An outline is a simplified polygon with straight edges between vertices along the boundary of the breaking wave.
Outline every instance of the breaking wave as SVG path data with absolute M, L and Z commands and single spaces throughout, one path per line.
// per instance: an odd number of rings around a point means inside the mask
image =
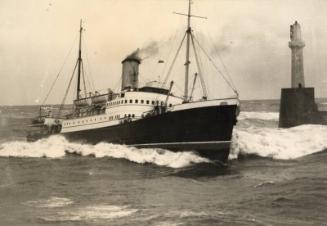
M 279 113 L 277 112 L 240 112 L 240 115 L 238 117 L 239 120 L 252 119 L 265 120 L 274 121 L 278 121 L 279 117 Z
M 40 157 L 59 158 L 63 157 L 68 153 L 78 154 L 82 156 L 93 156 L 99 158 L 104 157 L 121 158 L 129 160 L 136 163 L 152 163 L 161 166 L 165 166 L 173 168 L 180 168 L 188 166 L 195 163 L 208 162 L 210 161 L 191 152 L 173 152 L 161 149 L 139 149 L 122 145 L 107 143 L 100 143 L 96 145 L 81 144 L 68 142 L 63 136 L 52 136 L 46 139 L 42 139 L 31 143 L 23 141 L 18 141 L 8 142 L 0 144 L 0 156 L 5 157 Z
M 93 156 L 97 158 L 108 157 L 128 160 L 140 164 L 151 163 L 160 166 L 175 168 L 181 168 L 200 163 L 206 163 L 211 162 L 207 159 L 199 156 L 192 152 L 173 152 L 161 149 L 139 149 L 122 145 L 107 143 L 100 143 L 96 145 L 81 144 L 68 142 L 63 136 L 53 136 L 46 139 L 42 139 L 32 143 L 21 141 L 17 141 L 7 142 L 0 144 L 0 156 L 5 157 L 35 157 L 62 158 L 68 153 L 72 153 L 84 156 Z M 323 125 L 303 125 L 296 127 L 285 129 L 270 127 L 263 127 L 251 125 L 245 128 L 239 127 L 235 127 L 233 135 L 233 140 L 231 150 L 230 159 L 237 159 L 239 155 L 254 155 L 276 159 L 293 159 L 322 151 L 327 149 L 327 126 Z M 273 119 L 275 114 L 264 115 L 267 113 L 260 113 L 259 117 L 267 119 Z M 258 118 L 258 115 L 246 112 L 243 117 L 249 118 L 251 115 Z
M 234 130 L 233 141 L 230 158 L 233 159 L 237 158 L 239 154 L 254 154 L 263 157 L 267 157 L 275 159 L 293 159 L 325 150 L 327 147 L 327 126 L 323 125 L 302 125 L 295 127 L 286 129 L 274 128 L 251 127 L 244 129 L 238 129 Z

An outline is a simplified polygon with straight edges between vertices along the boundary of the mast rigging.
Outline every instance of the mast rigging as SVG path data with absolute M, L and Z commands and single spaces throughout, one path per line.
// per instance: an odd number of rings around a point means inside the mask
M 186 37 L 187 35 L 186 46 L 186 51 L 185 68 L 185 80 L 184 97 L 184 102 L 187 102 L 188 100 L 188 86 L 189 68 L 190 61 L 189 57 L 190 45 L 191 27 L 191 13 L 191 0 L 189 0 L 188 14 L 187 17 L 188 17 L 187 24 Z
M 81 92 L 80 83 L 81 69 L 82 59 L 81 55 L 82 37 L 82 33 L 83 29 L 82 24 L 82 18 L 80 21 L 80 27 L 79 44 L 78 61 L 78 71 L 77 86 L 77 90 L 76 99 L 79 100 L 80 96 L 80 90 Z

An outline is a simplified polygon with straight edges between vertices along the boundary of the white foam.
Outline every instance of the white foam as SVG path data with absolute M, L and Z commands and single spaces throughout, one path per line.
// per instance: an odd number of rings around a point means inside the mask
M 196 212 L 189 210 L 179 210 L 181 211 L 176 211 L 172 212 L 169 214 L 168 215 L 170 216 L 184 218 L 193 217 L 197 217 L 206 216 L 209 214 L 207 213 L 202 211 Z
M 63 207 L 69 205 L 73 203 L 73 201 L 67 198 L 57 197 L 51 197 L 48 199 L 42 199 L 38 200 L 28 201 L 25 203 L 26 205 L 35 207 L 44 208 L 52 208 Z
M 238 120 L 253 119 L 265 120 L 272 121 L 278 121 L 279 117 L 279 113 L 277 112 L 247 112 L 241 111 L 239 117 L 238 115 Z
M 163 222 L 159 222 L 155 225 L 158 226 L 177 226 L 182 225 L 184 224 L 179 222 L 165 221 L 161 221 Z
M 201 157 L 191 152 L 172 152 L 167 150 L 157 149 L 139 149 L 123 145 L 119 145 L 107 143 L 101 143 L 94 145 L 81 144 L 68 142 L 63 136 L 52 136 L 51 137 L 30 143 L 22 141 L 7 142 L 0 145 L 0 156 L 7 157 L 11 156 L 16 157 L 43 157 L 56 158 L 65 157 L 66 151 L 70 153 L 77 153 L 83 156 L 93 155 L 99 158 L 103 157 L 122 158 L 129 160 L 136 163 L 152 163 L 161 166 L 165 166 L 175 168 L 179 168 L 188 166 L 194 163 L 209 162 L 209 160 Z
M 68 209 L 70 210 L 61 211 L 56 214 L 47 217 L 43 217 L 44 220 L 49 221 L 83 221 L 104 220 L 113 219 L 127 217 L 137 212 L 139 210 L 135 209 L 132 209 L 127 206 L 102 205 L 94 205 L 92 206 L 88 206 L 76 208 Z
M 255 154 L 264 157 L 270 157 L 276 159 L 293 159 L 321 151 L 327 149 L 327 126 L 321 125 L 302 125 L 300 126 L 287 129 L 271 128 L 266 128 L 252 127 L 244 129 L 236 129 L 234 132 L 232 147 L 230 158 L 232 159 L 237 157 L 239 153 L 248 154 Z

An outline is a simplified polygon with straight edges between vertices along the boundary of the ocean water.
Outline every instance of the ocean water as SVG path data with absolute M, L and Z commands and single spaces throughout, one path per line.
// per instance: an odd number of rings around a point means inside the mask
M 31 106 L 0 106 L 0 225 L 26 225 L 30 226 L 49 225 L 151 225 L 155 226 L 184 225 L 327 225 L 327 126 L 317 125 L 304 125 L 288 129 L 278 129 L 278 101 L 244 101 L 233 136 L 233 143 L 228 167 L 222 168 L 192 152 L 174 153 L 166 150 L 140 149 L 105 143 L 101 143 L 94 146 L 70 143 L 60 136 L 56 136 L 31 143 L 24 141 L 30 118 L 34 116 L 38 108 Z M 66 152 L 77 152 L 80 156 L 66 155 Z

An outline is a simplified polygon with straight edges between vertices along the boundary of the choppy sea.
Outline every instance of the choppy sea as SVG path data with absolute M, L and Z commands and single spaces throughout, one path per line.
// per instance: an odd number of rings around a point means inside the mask
M 244 101 L 233 136 L 233 143 L 228 167 L 223 168 L 191 152 L 174 153 L 166 150 L 138 149 L 106 143 L 91 145 L 71 143 L 58 135 L 32 143 L 25 142 L 25 136 L 31 119 L 37 112 L 37 106 L 0 106 L 0 225 L 25 225 L 29 226 L 52 225 L 68 226 L 73 225 L 149 225 L 153 226 L 202 225 L 327 225 L 327 126 L 319 125 L 304 125 L 288 129 L 278 129 L 278 101 L 272 100 L 263 101 Z M 81 153 L 81 156 L 66 156 L 64 151 Z

